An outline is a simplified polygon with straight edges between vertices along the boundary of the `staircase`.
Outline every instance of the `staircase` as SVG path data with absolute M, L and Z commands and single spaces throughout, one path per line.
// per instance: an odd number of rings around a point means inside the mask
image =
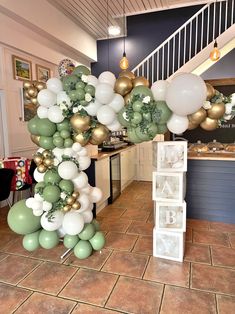
M 213 43 L 216 38 L 217 40 L 219 49 L 235 36 L 235 11 L 234 0 L 223 0 L 210 3 L 204 6 L 184 24 L 168 38 L 131 71 L 137 76 L 144 76 L 150 81 L 150 87 L 155 80 L 164 80 L 170 77 L 180 69 L 188 72 L 193 70 L 209 57 L 209 53 L 213 48 Z

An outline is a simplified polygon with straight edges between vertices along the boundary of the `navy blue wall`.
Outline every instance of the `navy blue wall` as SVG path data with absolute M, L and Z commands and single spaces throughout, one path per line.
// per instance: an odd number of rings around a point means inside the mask
M 189 7 L 145 14 L 127 17 L 127 26 L 126 51 L 130 65 L 130 69 L 132 69 L 183 24 L 201 8 L 201 6 L 192 6 L 194 7 Z M 123 50 L 123 38 L 116 38 L 118 39 L 102 40 L 97 42 L 98 62 L 93 63 L 91 67 L 93 75 L 98 76 L 102 71 L 109 70 L 116 75 L 120 74 L 119 62 L 122 56 Z

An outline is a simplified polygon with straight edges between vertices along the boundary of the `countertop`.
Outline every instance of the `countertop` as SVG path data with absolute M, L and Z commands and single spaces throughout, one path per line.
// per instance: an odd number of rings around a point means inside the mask
M 129 145 L 124 147 L 123 148 L 117 149 L 113 151 L 103 152 L 105 151 L 101 152 L 98 152 L 98 154 L 92 155 L 89 157 L 94 160 L 99 160 L 110 157 L 114 155 L 130 149 L 136 146 L 134 145 Z
M 213 160 L 230 161 L 235 161 L 235 152 L 218 152 L 204 153 L 188 152 L 188 159 L 203 160 Z

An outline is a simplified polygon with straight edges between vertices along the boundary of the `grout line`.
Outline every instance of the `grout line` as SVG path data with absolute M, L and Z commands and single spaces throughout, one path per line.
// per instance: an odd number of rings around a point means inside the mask
M 40 267 L 43 263 L 41 260 L 37 266 L 36 266 L 29 272 L 21 279 L 15 284 L 17 286 L 25 279 L 29 276 Z
M 163 287 L 163 289 L 160 302 L 159 309 L 158 313 L 160 313 L 162 309 L 163 299 L 164 297 L 166 284 L 164 284 Z
M 213 258 L 212 251 L 212 247 L 213 246 L 209 245 L 209 249 L 210 259 L 210 265 L 213 266 L 214 266 L 213 263 Z
M 148 266 L 150 262 L 151 256 L 148 256 L 148 259 L 145 266 L 141 279 L 144 280 L 144 277 Z
M 106 301 L 105 302 L 105 303 L 103 307 L 105 308 L 106 305 L 111 296 L 111 295 L 115 288 L 117 284 L 117 283 L 119 280 L 121 276 L 119 275 L 118 274 L 116 281 L 113 286 L 108 296 Z
M 218 301 L 217 294 L 215 294 L 215 301 L 216 313 L 219 314 L 219 306 Z
M 15 313 L 21 306 L 27 302 L 34 293 L 34 291 L 28 290 L 29 292 L 33 292 L 31 293 L 30 293 L 28 297 L 18 306 L 14 309 L 12 313 Z M 26 288 L 25 290 L 27 290 Z
M 71 281 L 79 271 L 80 269 L 81 268 L 77 268 L 77 269 L 71 277 L 64 285 L 58 292 L 56 295 L 58 298 L 59 296 L 59 295 L 62 291 Z
M 189 267 L 189 289 L 191 289 L 192 283 L 192 264 L 190 261 L 189 265 L 190 269 Z

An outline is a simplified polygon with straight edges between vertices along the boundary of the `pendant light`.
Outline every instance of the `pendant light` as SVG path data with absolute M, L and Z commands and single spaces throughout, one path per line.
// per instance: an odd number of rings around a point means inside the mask
M 125 0 L 123 0 L 123 25 L 124 29 L 123 34 L 124 32 L 123 37 L 123 56 L 121 60 L 120 61 L 119 65 L 122 70 L 124 70 L 128 69 L 129 65 L 129 62 L 126 56 L 125 45 L 126 29 L 126 25 L 125 8 Z
M 218 61 L 220 58 L 220 51 L 219 51 L 217 42 L 215 38 L 215 33 L 216 17 L 216 12 L 217 0 L 216 0 L 214 6 L 214 27 L 213 32 L 214 44 L 213 49 L 210 53 L 210 60 L 216 62 L 214 61 Z

